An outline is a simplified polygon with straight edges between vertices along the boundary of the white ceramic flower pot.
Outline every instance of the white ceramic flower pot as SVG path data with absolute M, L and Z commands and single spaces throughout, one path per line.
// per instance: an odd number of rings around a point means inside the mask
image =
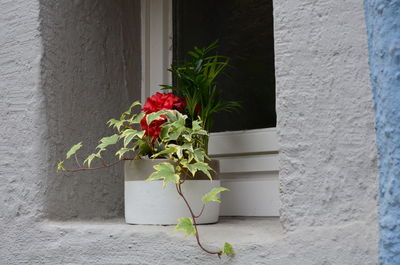
M 163 189 L 162 181 L 143 181 L 155 171 L 153 165 L 163 162 L 168 160 L 157 159 L 153 160 L 147 159 L 139 159 L 141 160 L 125 161 L 125 217 L 126 223 L 133 224 L 146 224 L 169 225 L 176 224 L 178 218 L 185 217 L 191 217 L 188 209 L 183 200 L 179 195 L 174 184 L 170 183 Z M 214 188 L 220 187 L 220 180 L 216 179 L 217 173 L 212 181 L 203 177 L 193 180 L 186 180 L 182 185 L 182 189 L 195 214 L 199 214 L 203 206 L 203 204 L 201 200 L 202 196 Z M 198 224 L 216 223 L 218 220 L 220 207 L 219 203 L 211 202 L 206 205 L 200 218 L 196 220 Z M 219 162 L 214 160 L 209 165 L 217 172 L 219 172 Z

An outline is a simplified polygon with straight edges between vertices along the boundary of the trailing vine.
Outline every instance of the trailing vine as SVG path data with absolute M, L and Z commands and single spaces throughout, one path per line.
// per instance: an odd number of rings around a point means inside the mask
M 164 187 L 170 183 L 175 185 L 177 192 L 184 202 L 188 209 L 191 217 L 183 217 L 178 219 L 178 223 L 174 230 L 184 232 L 186 236 L 194 234 L 198 246 L 207 253 L 219 256 L 225 254 L 230 256 L 234 253 L 231 245 L 227 242 L 220 250 L 209 250 L 202 245 L 196 220 L 202 216 L 206 204 L 212 202 L 220 202 L 219 194 L 227 189 L 222 187 L 214 188 L 202 197 L 203 206 L 201 212 L 196 215 L 182 190 L 182 186 L 187 179 L 195 179 L 197 174 L 204 174 L 212 181 L 212 169 L 208 163 L 210 159 L 203 147 L 204 137 L 208 137 L 208 133 L 203 127 L 201 119 L 192 120 L 189 128 L 188 123 L 188 116 L 183 114 L 176 110 L 162 110 L 146 114 L 142 113 L 136 114 L 131 110 L 141 104 L 135 101 L 128 110 L 123 113 L 119 119 L 110 119 L 107 124 L 118 132 L 110 136 L 102 138 L 96 148 L 96 152 L 92 153 L 81 164 L 76 153 L 83 147 L 82 142 L 72 146 L 66 155 L 66 160 L 74 158 L 77 168 L 66 168 L 63 161 L 59 161 L 57 169 L 61 171 L 72 172 L 91 170 L 97 170 L 111 167 L 123 161 L 141 159 L 145 156 L 152 159 L 163 158 L 169 161 L 154 165 L 154 171 L 146 180 L 153 181 L 161 180 Z M 162 121 L 157 139 L 149 135 L 144 131 L 139 129 L 139 125 L 143 122 L 143 118 L 149 126 L 155 121 Z M 116 153 L 118 160 L 111 163 L 105 163 L 102 156 L 108 147 L 119 143 L 122 145 Z M 92 167 L 93 161 L 97 161 L 100 165 Z

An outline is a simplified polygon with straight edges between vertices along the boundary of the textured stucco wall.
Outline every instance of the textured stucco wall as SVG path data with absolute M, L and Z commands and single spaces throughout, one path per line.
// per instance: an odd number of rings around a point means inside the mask
M 367 44 L 362 1 L 348 1 L 344 2 L 332 0 L 316 1 L 275 1 L 275 35 L 278 127 L 281 149 L 280 170 L 282 211 L 281 215 L 283 223 L 287 229 L 292 230 L 300 226 L 340 225 L 356 220 L 367 220 L 376 214 L 377 175 L 373 107 L 369 78 Z
M 365 241 L 361 244 L 340 239 L 333 245 L 345 245 L 350 249 L 362 249 L 366 251 L 365 260 L 339 262 L 329 261 L 333 264 L 375 264 L 377 260 L 376 244 L 378 239 L 376 222 L 377 202 L 377 169 L 374 124 L 374 113 L 370 86 L 368 65 L 367 38 L 362 1 L 340 1 L 332 0 L 314 1 L 289 0 L 285 1 L 274 1 L 275 19 L 275 38 L 278 128 L 280 145 L 280 162 L 281 200 L 282 204 L 281 219 L 285 229 L 298 232 L 308 227 L 319 228 L 330 227 L 332 230 L 358 222 L 359 226 L 348 231 L 354 236 L 360 238 L 365 237 Z M 338 256 L 343 255 L 337 251 Z
M 55 173 L 56 161 L 62 157 L 69 146 L 81 140 L 87 143 L 87 154 L 95 145 L 98 138 L 109 133 L 105 128 L 105 121 L 121 113 L 131 101 L 140 97 L 140 26 L 139 1 L 78 1 L 0 1 L 0 114 L 0 209 L 0 264 L 20 264 L 13 259 L 29 249 L 28 238 L 40 238 L 36 226 L 44 217 L 56 219 L 122 216 L 123 202 L 123 180 L 120 168 L 93 174 L 65 175 Z
M 400 1 L 365 0 L 365 3 L 369 42 L 369 58 L 371 73 L 372 86 L 376 112 L 376 123 L 377 141 L 379 157 L 379 166 L 380 184 L 379 195 L 380 253 L 380 264 L 391 265 L 400 264 L 400 125 L 400 89 L 400 23 L 399 19 L 400 15 Z
M 232 259 L 211 257 L 200 252 L 192 238 L 185 238 L 171 232 L 172 227 L 128 226 L 119 221 L 101 219 L 81 221 L 85 218 L 118 216 L 121 209 L 122 184 L 117 170 L 95 174 L 69 175 L 55 175 L 53 165 L 67 147 L 82 139 L 92 148 L 98 135 L 103 135 L 104 121 L 120 112 L 119 105 L 124 109 L 127 98 L 139 80 L 138 36 L 138 2 L 127 1 L 0 1 L 0 91 L 2 98 L 0 104 L 2 127 L 1 133 L 0 224 L 0 264 L 231 264 L 316 265 L 377 264 L 376 187 L 376 153 L 374 140 L 373 113 L 367 63 L 367 48 L 362 1 L 339 2 L 334 0 L 296 0 L 274 1 L 278 128 L 281 147 L 281 167 L 282 229 L 278 220 L 224 221 L 220 232 L 213 226 L 201 227 L 213 244 L 228 237 L 238 254 Z
M 39 4 L 35 1 L 4 1 L 0 2 L 0 133 L 0 233 L 2 240 L 14 224 L 23 220 L 29 220 L 39 212 L 40 206 L 32 202 L 42 201 L 40 190 L 42 180 L 40 176 L 44 174 L 45 161 L 41 147 L 45 139 L 44 132 L 45 125 L 44 108 L 44 98 L 41 92 L 40 77 L 41 49 L 41 41 L 39 29 Z
M 82 141 L 85 148 L 80 152 L 83 159 L 93 151 L 100 138 L 115 133 L 104 124 L 111 118 L 118 117 L 130 104 L 135 99 L 140 98 L 140 18 L 138 1 L 81 1 L 40 1 L 41 28 L 44 52 L 42 62 L 42 92 L 46 98 L 47 126 L 47 144 L 43 147 L 47 149 L 48 173 L 43 181 L 45 188 L 45 205 L 44 214 L 49 218 L 94 217 L 111 217 L 122 215 L 123 203 L 123 182 L 121 167 L 100 171 L 75 174 L 57 174 L 53 169 L 58 160 L 63 159 L 66 151 L 75 143 Z M 70 167 L 76 167 L 75 163 L 69 163 Z M 109 162 L 115 159 L 109 156 Z

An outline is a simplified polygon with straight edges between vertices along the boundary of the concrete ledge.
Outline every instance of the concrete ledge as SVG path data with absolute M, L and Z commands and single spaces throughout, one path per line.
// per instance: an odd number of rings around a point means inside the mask
M 192 264 L 205 265 L 218 264 L 241 265 L 253 264 L 276 265 L 342 265 L 353 264 L 376 265 L 376 260 L 370 258 L 377 255 L 375 244 L 370 244 L 375 241 L 376 227 L 370 224 L 375 223 L 376 217 L 373 213 L 368 219 L 349 222 L 343 225 L 304 227 L 300 228 L 295 231 L 283 231 L 278 218 L 222 218 L 220 223 L 213 225 L 201 225 L 200 230 L 205 247 L 218 249 L 226 241 L 232 243 L 236 251 L 236 255 L 232 258 L 225 257 L 221 259 L 204 253 L 198 248 L 193 237 L 184 238 L 180 232 L 172 232 L 173 226 L 154 226 L 132 225 L 125 224 L 123 219 L 116 219 L 92 221 L 39 221 L 35 223 L 30 222 L 19 226 L 17 230 L 6 231 L 2 244 L 3 249 L 2 264 L 134 264 L 147 265 Z
M 272 242 L 282 238 L 284 232 L 278 217 L 273 217 L 269 218 L 263 217 L 221 217 L 219 223 L 208 225 L 199 225 L 199 231 L 202 241 L 206 244 L 219 246 L 225 242 L 229 242 L 236 245 L 241 244 L 262 244 Z M 124 219 L 118 218 L 119 219 L 97 220 L 57 221 L 47 221 L 43 222 L 41 228 L 45 231 L 54 233 L 55 232 L 63 236 L 76 233 L 84 234 L 86 238 L 99 236 L 113 238 L 117 241 L 117 238 L 126 237 L 137 235 L 151 237 L 155 235 L 176 240 L 181 239 L 190 242 L 195 242 L 192 237 L 184 238 L 182 232 L 173 232 L 174 226 L 146 225 L 130 225 L 125 223 Z

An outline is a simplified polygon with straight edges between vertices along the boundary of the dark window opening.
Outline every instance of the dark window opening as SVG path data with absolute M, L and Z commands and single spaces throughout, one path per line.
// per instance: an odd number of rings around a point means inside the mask
M 223 99 L 228 100 L 236 100 L 241 102 L 244 108 L 236 112 L 224 112 L 216 114 L 212 132 L 230 131 L 276 127 L 275 94 L 274 41 L 273 34 L 273 13 L 272 0 L 204 0 L 200 1 L 190 0 L 173 0 L 174 34 L 174 47 L 173 58 L 175 63 L 185 60 L 186 52 L 195 46 L 203 47 L 218 39 L 220 43 L 216 53 L 231 57 L 229 73 L 229 77 L 219 78 L 218 85 L 223 91 Z

